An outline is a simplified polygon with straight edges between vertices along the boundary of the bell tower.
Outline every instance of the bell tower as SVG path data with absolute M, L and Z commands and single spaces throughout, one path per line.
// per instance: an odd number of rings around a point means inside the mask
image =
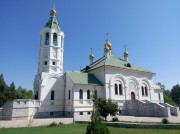
M 61 30 L 59 26 L 58 22 L 56 18 L 56 10 L 53 8 L 50 12 L 50 17 L 44 28 L 40 31 L 40 44 L 39 55 L 38 70 L 38 74 L 45 73 L 63 73 L 63 52 L 64 38 L 64 34 Z
M 63 77 L 63 58 L 64 38 L 64 34 L 61 30 L 59 26 L 58 22 L 56 18 L 56 11 L 54 8 L 50 11 L 50 15 L 49 19 L 45 25 L 45 26 L 40 32 L 40 40 L 39 53 L 38 64 L 37 75 L 35 76 L 34 85 L 34 94 L 35 94 L 34 98 L 43 101 L 46 99 L 47 102 L 50 101 L 49 93 L 52 92 L 64 92 L 63 86 L 64 82 L 58 82 L 61 81 L 61 77 Z M 60 93 L 58 94 L 60 97 Z

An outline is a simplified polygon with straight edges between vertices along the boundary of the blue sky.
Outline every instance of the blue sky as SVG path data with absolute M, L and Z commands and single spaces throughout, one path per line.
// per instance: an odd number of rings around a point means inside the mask
M 123 58 L 124 45 L 127 44 L 127 49 L 129 53 L 129 61 L 156 73 L 153 79 L 154 83 L 160 82 L 165 84 L 166 88 L 171 89 L 173 85 L 180 84 L 180 12 L 180 0 L 97 0 L 17 0 L 0 0 L 0 73 L 3 73 L 8 85 L 14 80 L 16 86 L 22 85 L 24 88 L 33 89 L 33 85 L 34 77 L 37 72 L 39 42 L 39 33 L 49 18 L 50 11 L 54 1 L 56 9 L 58 21 L 62 30 L 65 34 L 64 63 L 64 71 L 73 70 L 79 70 L 80 66 L 85 67 L 89 62 L 90 48 L 93 48 L 93 52 L 95 56 L 95 60 L 99 58 L 103 55 L 103 50 L 106 37 L 104 33 L 109 32 L 109 39 L 112 45 L 112 54 L 118 57 Z

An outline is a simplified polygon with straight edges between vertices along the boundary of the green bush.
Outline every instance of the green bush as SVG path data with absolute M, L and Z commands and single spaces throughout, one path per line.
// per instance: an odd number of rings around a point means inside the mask
M 119 121 L 117 117 L 113 117 L 112 120 L 112 122 L 116 122 Z
M 53 127 L 59 125 L 57 123 L 53 121 L 52 123 L 47 126 L 49 127 Z
M 168 124 L 169 122 L 167 118 L 163 118 L 161 122 L 163 124 Z
M 90 124 L 88 125 L 86 130 L 86 134 L 110 134 L 110 132 L 107 127 L 104 123 L 100 123 L 98 124 L 92 124 L 94 125 Z
M 63 122 L 59 122 L 59 125 L 63 125 Z

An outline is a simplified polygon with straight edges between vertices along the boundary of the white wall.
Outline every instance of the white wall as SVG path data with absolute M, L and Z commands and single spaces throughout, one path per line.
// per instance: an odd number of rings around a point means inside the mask
M 104 90 L 106 98 L 110 98 L 118 101 L 127 100 L 131 99 L 131 92 L 134 92 L 135 94 L 135 98 L 141 100 L 151 100 L 151 101 L 159 99 L 157 97 L 157 93 L 154 92 L 153 84 L 152 80 L 153 74 L 137 71 L 130 70 L 106 66 L 105 68 L 103 67 L 98 68 L 98 69 L 93 70 L 89 73 L 93 73 L 102 83 L 105 83 Z M 123 90 L 123 95 L 115 95 L 114 85 L 115 83 L 122 84 Z M 148 95 L 146 96 L 144 95 L 143 97 L 141 86 L 145 86 L 144 85 L 148 88 Z M 134 85 L 135 88 L 130 88 L 130 83 L 134 83 L 135 87 Z M 161 91 L 161 101 L 163 101 L 163 94 Z M 105 79 L 104 76 L 104 71 L 105 73 Z
M 74 85 L 73 89 L 74 99 L 73 97 L 74 101 L 74 104 L 73 104 L 75 111 L 91 111 L 92 109 L 93 103 L 91 99 L 87 99 L 87 90 L 90 90 L 91 94 L 92 94 L 94 90 L 98 90 L 97 91 L 98 96 L 102 96 L 103 91 L 103 87 L 102 86 L 92 85 L 76 85 L 78 84 Z M 79 92 L 81 88 L 83 92 L 83 99 L 79 99 Z
M 42 104 L 40 108 L 40 111 L 46 112 L 51 111 L 63 111 L 64 109 L 64 76 L 59 74 L 49 74 L 44 78 L 43 78 L 41 86 L 40 95 L 41 95 L 40 98 L 41 102 L 42 100 Z M 51 100 L 51 91 L 53 91 L 55 92 L 54 96 L 54 100 Z

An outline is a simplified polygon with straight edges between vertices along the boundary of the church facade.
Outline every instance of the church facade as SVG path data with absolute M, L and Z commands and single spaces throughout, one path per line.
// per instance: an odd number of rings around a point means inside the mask
M 92 110 L 92 106 L 91 95 L 94 90 L 97 90 L 99 96 L 109 99 L 109 98 L 118 103 L 119 107 L 119 114 L 126 114 L 128 113 L 133 115 L 138 113 L 130 112 L 130 109 L 128 111 L 128 100 L 139 100 L 132 103 L 136 102 L 137 104 L 129 104 L 129 107 L 135 106 L 139 103 L 145 104 L 148 103 L 164 103 L 163 95 L 163 91 L 158 86 L 153 84 L 152 78 L 155 74 L 152 72 L 133 64 L 128 62 L 128 53 L 125 49 L 124 55 L 124 59 L 121 59 L 114 56 L 111 51 L 111 45 L 107 38 L 104 47 L 104 55 L 100 58 L 94 62 L 94 56 L 91 51 L 89 58 L 90 60 L 90 64 L 80 71 L 70 71 L 63 73 L 63 63 L 64 41 L 64 34 L 61 30 L 56 19 L 56 11 L 52 8 L 50 18 L 40 33 L 41 38 L 40 41 L 39 59 L 38 66 L 38 72 L 36 76 L 34 84 L 34 88 L 35 98 L 42 102 L 40 107 L 38 117 L 55 116 L 71 115 L 75 112 L 76 116 L 90 115 Z M 135 111 L 134 109 L 131 111 Z
M 53 8 L 50 13 L 50 17 L 44 28 L 40 32 L 40 44 L 39 49 L 38 70 L 34 82 L 34 100 L 16 100 L 7 103 L 1 111 L 2 119 L 8 119 L 23 117 L 45 118 L 54 117 L 60 117 L 64 116 L 68 117 L 72 117 L 83 120 L 90 118 L 93 104 L 92 105 L 91 95 L 95 89 L 97 90 L 98 96 L 117 102 L 119 107 L 119 111 L 117 115 L 143 116 L 164 117 L 168 117 L 172 115 L 178 115 L 178 109 L 164 102 L 163 95 L 163 90 L 158 86 L 153 83 L 152 78 L 156 74 L 143 68 L 128 62 L 128 53 L 126 48 L 124 52 L 124 58 L 122 59 L 116 57 L 112 54 L 111 49 L 112 46 L 107 37 L 104 46 L 104 55 L 94 62 L 94 54 L 91 51 L 89 58 L 90 64 L 79 71 L 68 71 L 63 73 L 64 34 L 60 28 L 56 16 L 56 12 Z M 11 111 L 10 114 L 7 110 Z

